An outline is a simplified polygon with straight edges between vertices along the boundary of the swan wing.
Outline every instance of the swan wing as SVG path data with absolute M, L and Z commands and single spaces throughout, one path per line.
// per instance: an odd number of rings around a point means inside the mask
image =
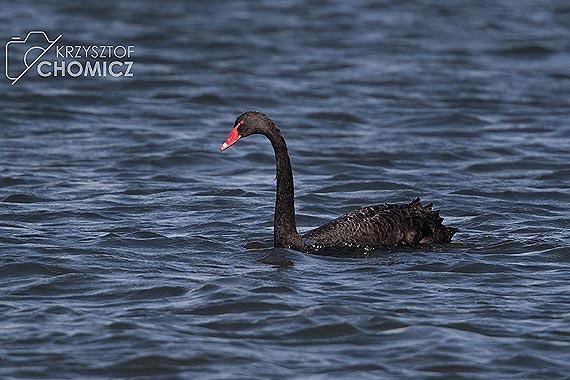
M 375 245 L 414 245 L 428 243 L 448 243 L 457 229 L 443 226 L 443 219 L 439 215 L 439 211 L 432 210 L 432 203 L 426 206 L 422 205 L 419 198 L 408 204 L 388 204 L 369 206 L 352 211 L 319 227 L 304 234 L 302 238 L 307 241 L 317 242 L 322 245 L 329 246 L 352 244 Z

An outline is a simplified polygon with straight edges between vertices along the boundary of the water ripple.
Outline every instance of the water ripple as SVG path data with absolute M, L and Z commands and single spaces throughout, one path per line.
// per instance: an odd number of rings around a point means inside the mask
M 13 3 L 0 17 L 5 36 L 25 36 L 31 24 L 62 35 L 67 44 L 135 44 L 133 78 L 35 78 L 31 72 L 13 86 L 4 81 L 0 122 L 0 378 L 266 379 L 568 379 L 570 246 L 569 141 L 570 77 L 568 73 L 569 6 L 559 2 L 458 2 L 299 1 L 121 2 L 104 0 L 99 2 Z M 286 138 L 295 176 L 297 224 L 302 232 L 360 206 L 421 198 L 434 205 L 449 224 L 460 228 L 452 244 L 418 249 L 380 249 L 355 257 L 325 257 L 272 248 L 275 166 L 270 144 L 261 136 L 244 138 L 222 155 L 218 151 L 238 114 L 250 109 L 266 112 L 278 123 Z

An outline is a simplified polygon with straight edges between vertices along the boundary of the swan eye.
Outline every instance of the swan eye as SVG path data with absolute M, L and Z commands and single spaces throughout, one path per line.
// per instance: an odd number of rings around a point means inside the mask
M 246 124 L 244 120 L 240 120 L 235 126 L 234 129 L 236 129 L 240 135 L 244 136 L 249 135 L 248 130 L 249 130 L 249 126 Z

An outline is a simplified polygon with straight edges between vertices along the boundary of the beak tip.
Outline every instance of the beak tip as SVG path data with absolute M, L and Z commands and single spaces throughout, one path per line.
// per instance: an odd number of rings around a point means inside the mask
M 241 136 L 239 134 L 237 130 L 237 127 L 234 127 L 234 128 L 226 140 L 221 146 L 220 149 L 222 152 L 224 151 L 231 146 L 240 139 Z

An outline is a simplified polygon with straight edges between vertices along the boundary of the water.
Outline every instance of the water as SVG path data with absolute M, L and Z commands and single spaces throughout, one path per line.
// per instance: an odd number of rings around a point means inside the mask
M 73 1 L 13 3 L 0 17 L 3 40 L 36 29 L 62 35 L 66 44 L 134 44 L 133 78 L 24 78 L 13 86 L 2 79 L 0 127 L 0 378 L 13 379 L 569 379 L 570 363 L 570 180 L 570 8 L 565 1 L 476 2 L 448 1 L 381 2 L 360 0 L 351 2 L 250 1 L 204 2 L 101 1 L 87 5 Z M 264 111 L 280 124 L 288 142 L 295 176 L 297 219 L 302 232 L 357 207 L 386 202 L 408 202 L 417 196 L 436 205 L 449 225 L 461 228 L 452 244 L 427 250 L 377 253 L 368 258 L 327 258 L 272 248 L 274 165 L 270 144 L 259 135 L 243 140 L 221 155 L 218 150 L 239 113 L 253 109 Z

